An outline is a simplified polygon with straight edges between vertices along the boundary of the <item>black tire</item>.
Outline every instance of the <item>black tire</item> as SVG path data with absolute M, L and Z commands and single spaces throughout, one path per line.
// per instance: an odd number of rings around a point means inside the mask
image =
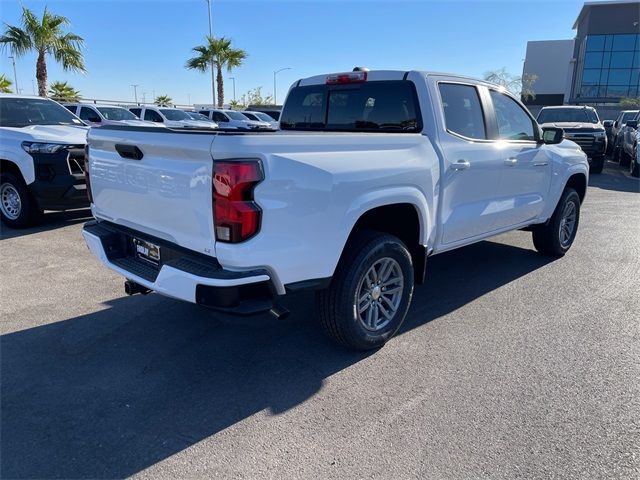
M 634 148 L 634 154 L 631 159 L 629 168 L 629 172 L 632 177 L 640 177 L 640 160 L 638 157 L 637 145 L 635 145 Z
M 9 227 L 18 229 L 32 226 L 39 220 L 43 210 L 39 210 L 35 201 L 21 178 L 15 174 L 10 172 L 2 172 L 0 175 L 0 217 L 3 223 Z M 18 203 L 11 200 L 12 195 L 17 195 Z
M 631 160 L 630 156 L 626 154 L 621 144 L 619 147 L 619 165 L 622 167 L 628 167 Z
M 371 231 L 362 231 L 353 238 L 346 247 L 329 287 L 316 293 L 316 305 L 320 323 L 324 331 L 339 344 L 352 349 L 367 350 L 381 347 L 395 334 L 403 322 L 411 302 L 414 284 L 414 276 L 411 257 L 405 245 L 397 238 L 388 234 Z M 370 289 L 368 283 L 364 284 L 366 275 L 373 268 L 375 273 L 384 277 L 383 265 L 390 269 L 389 275 L 395 278 L 402 277 L 400 292 L 395 294 L 383 293 L 384 284 L 377 286 L 378 290 Z M 370 305 L 362 313 L 358 313 L 358 296 L 367 296 L 362 306 Z M 389 284 L 392 290 L 398 288 L 399 282 Z M 383 310 L 391 314 L 390 319 L 382 314 Z M 381 321 L 380 325 L 371 327 L 379 318 Z M 397 310 L 392 314 L 392 304 L 396 304 Z M 364 322 L 369 322 L 369 327 L 365 327 Z M 369 318 L 369 311 L 373 312 Z
M 604 155 L 602 156 L 593 158 L 592 161 L 590 168 L 590 173 L 597 174 L 601 174 L 603 170 L 605 161 L 605 159 Z
M 618 144 L 616 143 L 613 148 L 612 155 L 612 161 L 616 163 L 619 163 L 620 161 L 620 148 Z
M 576 191 L 572 188 L 567 187 L 561 197 L 552 216 L 547 223 L 534 226 L 532 233 L 534 245 L 537 251 L 545 255 L 562 256 L 569 250 L 576 236 L 579 224 L 580 214 L 580 198 Z M 561 227 L 565 213 L 569 203 L 573 203 L 575 210 L 575 218 L 573 228 L 564 243 L 561 238 Z

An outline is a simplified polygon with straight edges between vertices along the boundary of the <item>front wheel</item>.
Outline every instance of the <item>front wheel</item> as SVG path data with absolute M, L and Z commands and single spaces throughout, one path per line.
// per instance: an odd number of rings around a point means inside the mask
M 633 155 L 630 162 L 629 171 L 630 175 L 634 177 L 640 177 L 640 159 L 638 156 L 637 144 L 634 147 Z
M 590 172 L 594 174 L 601 174 L 603 170 L 605 161 L 605 159 L 604 155 L 601 156 L 592 158 L 592 163 L 590 168 Z
M 628 167 L 632 159 L 631 158 L 625 151 L 622 144 L 619 147 L 619 165 L 622 167 Z
M 21 178 L 12 173 L 9 172 L 0 174 L 0 216 L 4 224 L 12 228 L 25 228 L 31 226 L 36 223 L 42 212 L 37 208 L 36 204 L 27 188 L 24 184 Z
M 411 257 L 405 245 L 397 238 L 391 235 L 372 231 L 364 231 L 359 233 L 347 246 L 334 275 L 330 287 L 316 293 L 316 304 L 321 325 L 327 334 L 340 344 L 349 348 L 360 350 L 367 350 L 381 347 L 395 334 L 403 322 L 411 302 L 414 284 L 414 277 Z
M 547 223 L 534 226 L 532 232 L 534 245 L 537 251 L 546 255 L 559 256 L 563 256 L 570 248 L 575 238 L 578 229 L 580 213 L 580 197 L 574 189 L 570 188 L 566 188 L 561 197 L 552 216 Z

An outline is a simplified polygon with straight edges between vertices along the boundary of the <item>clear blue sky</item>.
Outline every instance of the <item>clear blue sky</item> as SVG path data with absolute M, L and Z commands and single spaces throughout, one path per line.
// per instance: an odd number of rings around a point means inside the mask
M 356 65 L 377 69 L 419 69 L 445 71 L 480 76 L 488 70 L 505 67 L 514 74 L 521 74 L 527 40 L 566 39 L 575 36 L 571 28 L 584 2 L 576 0 L 537 1 L 472 1 L 272 0 L 212 0 L 214 34 L 230 37 L 236 46 L 247 51 L 249 56 L 244 65 L 234 71 L 237 96 L 258 85 L 269 95 L 273 90 L 273 71 L 283 67 L 293 68 L 278 75 L 278 97 L 281 102 L 290 84 L 297 79 L 314 74 L 349 70 Z M 48 60 L 49 81 L 67 80 L 87 98 L 133 100 L 132 84 L 139 84 L 139 99 L 144 91 L 150 102 L 153 94 L 168 94 L 178 103 L 186 104 L 190 94 L 191 103 L 210 103 L 210 75 L 184 69 L 191 47 L 203 43 L 208 26 L 206 0 L 23 0 L 24 5 L 41 15 L 45 4 L 54 12 L 68 17 L 72 21 L 71 30 L 86 39 L 85 56 L 88 73 L 83 75 L 63 71 L 52 58 Z M 35 55 L 30 54 L 17 59 L 18 81 L 23 94 L 31 94 L 35 70 Z M 19 24 L 21 11 L 18 0 L 0 0 L 0 18 L 8 24 Z M 13 79 L 8 51 L 0 55 L 0 72 Z M 232 99 L 232 81 L 225 81 L 226 99 Z

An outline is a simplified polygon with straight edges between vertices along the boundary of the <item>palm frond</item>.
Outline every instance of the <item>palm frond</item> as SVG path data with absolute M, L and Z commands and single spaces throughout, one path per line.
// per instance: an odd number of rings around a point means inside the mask
M 17 27 L 6 24 L 6 29 L 4 35 L 0 36 L 0 44 L 2 45 L 2 49 L 9 48 L 16 56 L 20 56 L 32 49 L 33 44 L 30 36 L 27 31 Z

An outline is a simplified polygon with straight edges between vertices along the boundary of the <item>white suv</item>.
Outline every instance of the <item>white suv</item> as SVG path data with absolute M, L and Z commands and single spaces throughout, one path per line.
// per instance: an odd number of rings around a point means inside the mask
M 76 103 L 69 104 L 63 106 L 90 126 L 115 125 L 144 126 L 150 126 L 153 124 L 141 120 L 128 110 L 122 107 L 110 105 L 99 105 Z
M 198 112 L 218 123 L 223 128 L 237 129 L 246 131 L 259 130 L 271 130 L 272 128 L 268 122 L 251 120 L 246 116 L 239 112 L 231 110 L 201 110 Z
M 128 110 L 141 119 L 158 124 L 162 124 L 170 128 L 188 128 L 213 129 L 219 126 L 213 122 L 201 121 L 192 119 L 187 113 L 181 110 L 169 107 L 162 107 L 146 105 L 131 107 Z

